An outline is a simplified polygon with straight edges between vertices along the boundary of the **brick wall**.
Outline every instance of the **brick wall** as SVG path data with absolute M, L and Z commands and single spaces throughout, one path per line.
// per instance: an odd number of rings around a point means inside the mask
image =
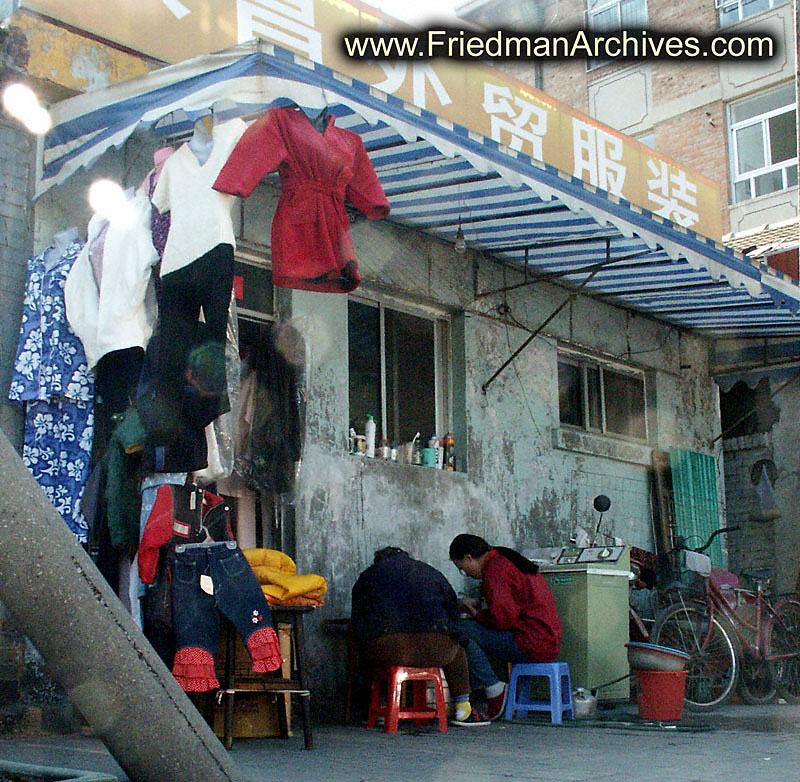
M 31 136 L 15 126 L 0 120 L 0 312 L 4 313 L 0 321 L 0 428 L 17 448 L 22 446 L 22 414 L 19 405 L 7 402 L 7 394 L 18 338 L 27 269 L 27 260 L 33 252 L 33 217 L 32 198 L 35 169 L 35 146 Z
M 737 531 L 728 535 L 729 568 L 734 571 L 765 569 L 775 572 L 775 537 L 774 520 L 764 520 L 755 486 L 751 479 L 752 466 L 759 460 L 774 458 L 770 434 L 755 434 L 724 440 L 724 450 L 725 492 L 727 525 L 740 527 Z

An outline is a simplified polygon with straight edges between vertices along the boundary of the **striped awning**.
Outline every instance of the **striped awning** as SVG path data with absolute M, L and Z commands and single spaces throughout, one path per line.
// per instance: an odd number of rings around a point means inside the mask
M 337 116 L 337 124 L 360 134 L 393 209 L 389 219 L 452 242 L 461 225 L 468 245 L 500 260 L 609 301 L 681 327 L 714 336 L 800 335 L 800 286 L 746 256 L 473 131 L 272 44 L 255 41 L 154 71 L 150 74 L 60 102 L 53 107 L 54 127 L 44 139 L 41 175 L 37 184 L 37 197 L 81 168 L 91 166 L 108 148 L 121 145 L 138 128 L 166 134 L 190 128 L 195 119 L 211 107 L 222 116 L 256 116 L 270 107 L 293 103 L 312 113 L 325 107 Z

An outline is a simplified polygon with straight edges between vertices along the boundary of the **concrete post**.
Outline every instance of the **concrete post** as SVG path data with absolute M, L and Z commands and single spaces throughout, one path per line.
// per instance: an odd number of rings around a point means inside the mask
M 16 626 L 29 637 L 72 702 L 102 740 L 129 777 L 137 782 L 243 780 L 242 776 L 216 736 L 186 696 L 99 571 L 48 500 L 4 434 L 0 433 L 0 600 L 13 615 Z

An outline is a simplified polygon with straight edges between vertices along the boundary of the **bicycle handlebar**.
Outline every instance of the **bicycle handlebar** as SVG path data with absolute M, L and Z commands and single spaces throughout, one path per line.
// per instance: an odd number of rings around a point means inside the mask
M 740 528 L 737 524 L 736 526 L 730 526 L 717 529 L 712 533 L 701 547 L 692 549 L 685 545 L 685 541 L 681 540 L 674 550 L 690 550 L 699 553 L 704 552 L 711 544 L 717 535 L 734 531 Z

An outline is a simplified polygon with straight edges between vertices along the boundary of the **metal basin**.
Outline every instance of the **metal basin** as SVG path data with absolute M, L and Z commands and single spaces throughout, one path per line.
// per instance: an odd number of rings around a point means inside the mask
M 641 642 L 626 642 L 629 665 L 632 670 L 674 671 L 683 670 L 690 659 L 689 655 L 679 650 L 659 645 Z

